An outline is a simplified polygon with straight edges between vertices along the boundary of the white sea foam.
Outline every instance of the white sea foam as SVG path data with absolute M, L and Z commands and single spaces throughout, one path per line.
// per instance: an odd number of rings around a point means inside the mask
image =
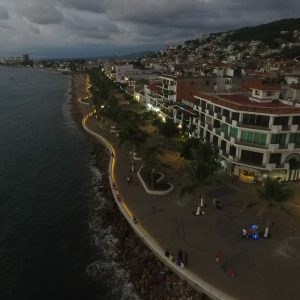
M 101 278 L 101 282 L 105 283 L 105 284 L 110 291 L 111 298 L 123 300 L 139 300 L 138 296 L 135 294 L 133 285 L 129 280 L 129 276 L 126 270 L 124 270 L 116 260 L 118 253 L 117 245 L 118 239 L 114 234 L 111 226 L 104 228 L 101 226 L 102 222 L 102 214 L 104 211 L 104 207 L 106 200 L 101 191 L 103 177 L 99 169 L 95 167 L 95 163 L 91 162 L 89 167 L 90 167 L 92 174 L 92 178 L 91 182 L 93 187 L 94 194 L 91 203 L 91 211 L 89 223 L 92 241 L 93 244 L 99 252 L 99 257 L 90 264 L 87 268 L 87 273 L 91 274 L 93 269 L 98 275 L 96 276 Z

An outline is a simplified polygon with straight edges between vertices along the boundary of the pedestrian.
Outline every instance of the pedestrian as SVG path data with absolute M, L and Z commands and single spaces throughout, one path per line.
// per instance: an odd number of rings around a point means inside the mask
M 170 253 L 168 249 L 167 249 L 165 253 L 165 256 L 169 258 L 170 257 Z
M 246 238 L 248 237 L 248 233 L 246 229 L 244 227 L 242 230 L 242 235 L 245 239 Z
M 178 257 L 179 260 L 182 261 L 183 252 L 180 248 L 177 253 Z
M 183 257 L 183 261 L 185 266 L 189 265 L 188 264 L 188 256 L 187 252 L 184 252 Z

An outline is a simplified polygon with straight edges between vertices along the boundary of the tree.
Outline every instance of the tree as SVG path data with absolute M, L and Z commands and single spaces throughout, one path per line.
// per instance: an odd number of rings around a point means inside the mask
M 198 147 L 192 150 L 192 161 L 188 165 L 185 183 L 180 190 L 180 195 L 182 196 L 186 193 L 190 194 L 194 193 L 201 198 L 204 194 L 205 185 L 210 183 L 216 170 L 220 167 L 216 151 L 212 148 L 210 144 L 206 143 L 200 143 Z
M 267 177 L 264 181 L 262 188 L 258 190 L 258 198 L 262 201 L 251 204 L 253 205 L 257 204 L 261 206 L 260 213 L 262 213 L 267 210 L 268 217 L 266 226 L 264 234 L 264 238 L 269 236 L 270 226 L 273 209 L 281 209 L 289 214 L 291 214 L 287 207 L 288 200 L 290 199 L 293 193 L 285 184 L 280 182 L 276 179 L 270 178 L 272 177 Z
M 177 126 L 176 125 L 171 118 L 166 118 L 166 122 L 161 122 L 159 125 L 159 130 L 160 134 L 168 138 L 170 138 L 175 137 L 179 135 L 179 131 Z
M 187 140 L 183 142 L 181 147 L 180 156 L 186 159 L 191 160 L 193 159 L 192 151 L 199 147 L 200 141 L 199 139 L 195 138 L 188 138 Z
M 162 154 L 162 150 L 157 146 L 159 145 L 156 145 L 152 146 L 147 146 L 143 148 L 142 153 L 142 158 L 143 160 L 145 173 L 144 174 L 148 182 L 150 182 L 150 187 L 153 188 L 154 186 L 154 176 L 155 170 L 161 163 L 157 155 Z
M 134 153 L 136 149 L 137 148 L 138 148 L 144 143 L 146 139 L 146 135 L 139 128 L 133 124 L 129 123 L 122 127 L 119 136 L 120 141 L 120 145 L 127 144 L 130 146 L 131 150 L 130 149 L 131 165 L 131 171 L 134 172 Z

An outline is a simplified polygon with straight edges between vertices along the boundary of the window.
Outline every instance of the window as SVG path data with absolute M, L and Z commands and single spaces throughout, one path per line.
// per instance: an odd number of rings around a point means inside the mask
M 223 139 L 221 142 L 221 148 L 223 152 L 224 155 L 226 152 L 226 143 Z
M 267 91 L 266 94 L 267 97 L 270 97 L 274 96 L 275 93 L 272 91 Z
M 286 144 L 286 134 L 272 134 L 271 139 L 271 144 L 275 144 L 284 145 Z
M 236 147 L 234 146 L 230 146 L 229 152 L 229 156 L 230 155 L 234 157 L 236 156 Z
M 246 125 L 256 126 L 261 127 L 268 128 L 269 126 L 269 116 L 262 115 L 248 114 L 243 114 L 243 119 L 242 123 Z
M 232 137 L 237 138 L 238 130 L 237 128 L 231 127 L 230 126 L 230 131 L 229 135 Z
M 214 109 L 215 113 L 221 113 L 221 107 L 217 106 L 215 106 L 215 111 Z
M 201 113 L 200 120 L 201 125 L 204 126 L 205 126 L 205 114 L 203 113 Z
M 298 125 L 299 127 L 300 123 L 300 116 L 294 116 L 292 122 L 293 125 Z
M 225 123 L 222 123 L 221 126 L 221 132 L 222 132 L 226 135 L 224 136 L 228 135 L 228 131 L 229 125 Z
M 229 110 L 225 109 L 223 109 L 223 116 L 225 116 L 228 120 L 230 118 L 230 114 Z
M 234 120 L 238 122 L 239 120 L 239 113 L 235 112 L 232 112 L 232 120 Z
M 289 143 L 295 143 L 296 145 L 300 145 L 300 133 L 292 133 L 290 134 Z
M 275 117 L 274 120 L 274 125 L 282 125 L 283 128 L 287 128 L 288 126 L 289 117 Z
M 255 95 L 258 96 L 260 96 L 260 91 L 258 90 L 253 90 L 255 91 Z
M 206 133 L 206 141 L 208 141 L 209 143 L 210 139 L 210 133 L 208 130 Z
M 241 134 L 241 141 L 249 144 L 264 145 L 266 145 L 266 142 L 267 134 L 254 132 L 246 131 L 242 131 Z
M 202 109 L 206 109 L 207 102 L 205 100 L 201 100 L 201 107 Z
M 261 153 L 251 151 L 243 150 L 241 152 L 241 161 L 252 164 L 258 165 L 262 165 L 263 158 L 263 154 Z
M 280 165 L 281 161 L 281 158 L 282 154 L 280 153 L 272 153 L 271 152 L 270 157 L 269 163 L 272 164 L 276 164 L 276 166 Z
M 218 147 L 218 138 L 215 134 L 213 137 L 213 143 L 215 147 Z

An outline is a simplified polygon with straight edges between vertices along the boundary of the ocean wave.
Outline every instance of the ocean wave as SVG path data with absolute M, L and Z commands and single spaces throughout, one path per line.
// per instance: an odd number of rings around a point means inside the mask
M 86 271 L 89 276 L 100 281 L 107 287 L 107 292 L 106 299 L 137 300 L 140 298 L 135 294 L 133 285 L 130 281 L 128 272 L 117 262 L 116 258 L 118 255 L 118 251 L 117 247 L 118 239 L 114 234 L 111 226 L 103 227 L 102 216 L 104 212 L 107 201 L 101 192 L 103 185 L 102 179 L 103 177 L 100 171 L 95 165 L 95 159 L 88 165 L 92 173 L 92 178 L 91 183 L 93 192 L 93 196 L 91 200 L 90 217 L 89 224 L 91 235 L 92 244 L 97 250 L 98 257 L 90 264 L 86 267 Z

